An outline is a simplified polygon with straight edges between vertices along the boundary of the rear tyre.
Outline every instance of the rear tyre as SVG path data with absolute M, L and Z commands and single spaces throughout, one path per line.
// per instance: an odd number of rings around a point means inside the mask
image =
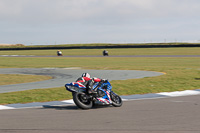
M 123 104 L 121 97 L 116 94 L 113 92 L 111 92 L 111 96 L 112 104 L 114 107 L 118 107 L 122 106 L 122 102 Z
M 74 102 L 79 108 L 84 109 L 88 109 L 92 108 L 93 104 L 93 101 L 89 98 L 88 97 L 85 93 L 76 92 L 74 93 L 73 94 L 73 100 Z

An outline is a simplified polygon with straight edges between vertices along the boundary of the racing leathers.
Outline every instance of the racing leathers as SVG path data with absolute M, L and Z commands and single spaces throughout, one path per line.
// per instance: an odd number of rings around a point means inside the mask
M 77 79 L 76 82 L 78 82 L 84 85 L 84 87 L 85 85 L 88 90 L 88 93 L 97 93 L 97 89 L 101 84 L 100 84 L 93 89 L 93 86 L 95 82 L 100 82 L 101 83 L 102 79 L 96 78 L 81 77 Z

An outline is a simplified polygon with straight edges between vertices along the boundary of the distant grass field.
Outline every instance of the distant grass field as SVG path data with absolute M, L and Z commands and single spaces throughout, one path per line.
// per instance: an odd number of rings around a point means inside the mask
M 107 50 L 109 51 L 109 55 L 200 55 L 200 48 L 198 47 L 196 48 L 137 48 L 113 49 L 106 49 Z M 17 50 L 13 51 L 0 51 L 0 55 L 44 55 L 55 55 L 56 57 L 56 51 L 58 50 Z M 64 55 L 71 55 L 69 56 L 78 55 L 102 55 L 102 52 L 104 49 L 62 49 L 61 50 L 63 54 Z
M 121 80 L 115 81 L 111 81 L 112 86 L 114 91 L 121 95 L 140 94 L 161 92 L 176 91 L 197 89 L 200 88 L 200 58 L 196 57 L 195 58 L 183 57 L 179 58 L 159 57 L 161 58 L 153 57 L 141 57 L 137 58 L 129 57 L 71 57 L 36 57 L 38 58 L 30 57 L 0 57 L 0 68 L 29 68 L 56 67 L 60 68 L 71 67 L 81 67 L 84 69 L 104 69 L 127 70 L 142 70 L 164 72 L 167 74 L 161 76 L 155 77 L 148 77 L 140 79 Z M 0 104 L 15 103 L 21 103 L 34 102 L 45 101 L 62 100 L 71 98 L 71 93 L 66 91 L 64 87 L 58 87 L 60 88 L 41 89 L 31 90 L 19 92 L 7 93 L 0 94 Z M 142 55 L 153 55 L 157 54 L 166 55 L 187 55 L 199 55 L 198 50 L 200 50 L 199 48 L 186 48 L 168 49 L 122 49 L 117 55 L 127 55 L 131 54 Z M 81 55 L 82 53 L 86 53 L 89 55 L 95 54 L 87 51 L 88 50 L 75 51 L 77 50 L 72 50 L 71 54 Z M 118 49 L 112 49 L 108 51 L 117 54 Z M 28 55 L 34 54 L 29 51 Z M 103 50 L 99 50 L 100 53 Z M 98 50 L 95 51 L 98 52 Z

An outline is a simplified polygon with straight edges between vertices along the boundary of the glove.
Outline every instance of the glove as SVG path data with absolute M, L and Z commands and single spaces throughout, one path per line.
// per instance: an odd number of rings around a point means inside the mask
M 108 81 L 105 79 L 101 79 L 101 82 L 106 83 Z

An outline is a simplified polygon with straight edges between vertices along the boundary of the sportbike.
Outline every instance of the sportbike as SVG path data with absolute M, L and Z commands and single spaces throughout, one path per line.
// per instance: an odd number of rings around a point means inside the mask
M 102 83 L 98 82 L 97 82 L 93 85 L 93 89 L 98 86 L 97 93 L 91 93 L 93 94 L 88 93 L 88 88 L 87 90 L 86 86 L 85 86 L 78 82 L 73 82 L 65 85 L 66 89 L 71 92 L 72 92 L 73 100 L 74 102 L 79 108 L 84 109 L 89 109 L 93 107 L 95 105 L 112 105 L 116 107 L 118 107 L 122 106 L 122 101 L 121 97 L 117 95 L 117 94 L 112 91 L 112 87 L 109 81 L 107 80 Z

